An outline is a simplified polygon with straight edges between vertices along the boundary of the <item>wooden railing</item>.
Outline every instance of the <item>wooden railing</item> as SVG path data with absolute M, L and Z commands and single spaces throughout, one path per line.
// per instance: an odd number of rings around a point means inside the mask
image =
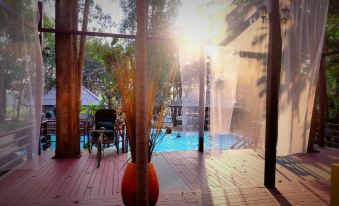
M 56 136 L 56 128 L 57 130 L 56 124 L 56 120 L 44 120 L 46 121 L 42 121 L 40 129 L 40 138 L 41 142 L 40 144 L 48 141 L 52 141 L 53 142 L 51 139 L 51 136 Z M 90 133 L 89 122 L 88 120 L 80 120 L 80 136 L 83 136 L 83 139 L 80 139 L 80 143 L 81 141 L 85 147 L 85 140 L 86 136 L 88 137 Z M 40 146 L 41 148 L 41 145 Z
M 26 160 L 31 158 L 33 145 L 33 136 L 34 130 L 33 125 L 29 125 L 24 127 L 0 134 L 0 174 L 10 170 L 16 167 Z
M 325 123 L 325 142 L 328 147 L 332 147 L 339 148 L 339 124 Z

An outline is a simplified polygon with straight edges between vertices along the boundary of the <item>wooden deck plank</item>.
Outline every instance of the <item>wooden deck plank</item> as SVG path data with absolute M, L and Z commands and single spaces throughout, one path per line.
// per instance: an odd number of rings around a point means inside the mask
M 178 184 L 172 184 L 170 189 L 166 189 L 166 185 L 161 185 L 161 191 L 158 205 L 257 205 L 279 205 L 288 203 L 294 205 L 329 205 L 330 191 L 329 181 L 330 177 L 329 170 L 329 164 L 339 161 L 339 151 L 330 151 L 326 149 L 316 154 L 295 155 L 282 158 L 277 165 L 277 190 L 271 191 L 263 187 L 263 158 L 251 150 L 239 150 L 207 151 L 202 154 L 195 151 L 175 152 L 167 152 L 159 153 L 154 156 L 154 163 L 156 167 L 167 165 L 165 170 L 159 169 L 159 178 L 168 176 L 178 179 Z M 95 152 L 89 155 L 85 151 L 81 159 L 57 160 L 40 156 L 41 163 L 39 170 L 15 170 L 5 175 L 0 178 L 0 205 L 32 205 L 37 206 L 44 205 L 48 206 L 57 205 L 122 205 L 120 190 L 124 164 L 129 157 L 125 154 L 118 155 L 113 150 L 106 153 L 98 170 L 96 166 Z M 170 182 L 170 178 L 159 182 Z M 6 183 L 5 187 L 2 183 Z
M 12 193 L 6 198 L 10 200 L 15 199 L 25 199 L 25 197 L 29 197 L 32 192 L 37 189 L 38 189 L 40 184 L 42 184 L 44 179 L 48 178 L 49 174 L 53 172 L 54 168 L 55 165 L 51 162 L 50 164 L 46 164 L 46 168 L 45 165 L 38 169 L 34 168 L 29 170 L 28 174 L 25 175 L 23 181 L 15 184 L 16 187 L 11 190 L 8 190 Z M 62 165 L 58 165 L 59 167 Z
M 61 197 L 62 196 L 69 197 L 72 192 L 79 183 L 80 185 L 81 178 L 86 171 L 86 169 L 90 164 L 92 162 L 90 158 L 83 158 L 84 160 L 79 163 L 76 170 L 69 174 L 69 180 L 67 183 L 59 193 Z
M 114 177 L 114 159 L 110 159 L 109 162 L 109 167 L 107 169 L 107 178 L 105 182 L 104 181 L 105 185 L 103 196 L 108 196 L 113 195 L 113 191 Z

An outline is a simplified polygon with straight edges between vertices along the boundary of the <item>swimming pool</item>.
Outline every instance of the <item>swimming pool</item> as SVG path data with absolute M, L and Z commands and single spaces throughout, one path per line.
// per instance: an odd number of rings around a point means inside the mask
M 198 144 L 199 140 L 197 132 L 173 132 L 172 134 L 166 135 L 164 137 L 160 143 L 160 144 L 156 145 L 155 151 L 157 152 L 170 151 L 181 151 L 194 150 L 198 150 Z M 236 139 L 231 135 L 215 135 L 211 136 L 209 132 L 204 132 L 204 148 L 208 150 L 209 149 L 229 149 L 232 145 L 236 143 Z M 180 137 L 178 137 L 178 134 L 180 134 Z
M 162 140 L 155 148 L 155 152 L 176 151 L 181 151 L 198 150 L 198 144 L 199 140 L 197 132 L 172 132 L 172 134 L 168 134 L 164 136 Z M 236 138 L 231 135 L 211 135 L 210 132 L 204 132 L 204 148 L 207 150 L 211 149 L 214 150 L 218 150 L 229 149 L 232 145 L 236 143 Z M 84 149 L 84 145 L 87 143 L 87 136 L 81 136 L 81 140 L 80 147 Z M 55 148 L 56 144 L 55 142 L 56 138 L 55 136 L 51 136 L 51 148 Z M 120 147 L 121 149 L 121 144 Z

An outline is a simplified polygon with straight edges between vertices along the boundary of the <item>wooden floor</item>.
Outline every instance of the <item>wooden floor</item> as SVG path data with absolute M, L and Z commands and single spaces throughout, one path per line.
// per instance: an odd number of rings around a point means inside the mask
M 160 197 L 157 205 L 301 205 L 328 205 L 330 197 L 330 170 L 329 165 L 335 162 L 339 163 L 339 151 L 323 149 L 318 153 L 297 155 L 277 159 L 277 189 L 269 190 L 263 187 L 264 163 L 263 157 L 251 150 L 238 150 L 208 151 L 202 154 L 195 151 L 158 153 L 153 160 L 156 166 L 160 184 Z M 89 205 L 122 205 L 120 186 L 124 168 L 123 167 L 128 158 L 127 154 L 117 155 L 115 149 L 105 151 L 105 156 L 99 169 L 96 168 L 94 153 L 87 155 L 86 150 L 80 159 L 52 160 L 52 152 L 48 152 L 41 156 L 36 170 L 15 170 L 0 177 L 0 205 Z

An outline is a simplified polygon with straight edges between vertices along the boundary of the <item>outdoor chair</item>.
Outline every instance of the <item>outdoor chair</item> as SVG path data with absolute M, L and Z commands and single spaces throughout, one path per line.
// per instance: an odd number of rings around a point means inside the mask
M 116 138 L 115 123 L 117 115 L 116 116 L 116 111 L 113 109 L 101 109 L 97 111 L 96 111 L 95 115 L 94 120 L 93 130 L 91 130 L 88 141 L 88 149 L 90 153 L 91 153 L 93 145 L 96 145 L 98 152 L 99 158 L 101 158 L 101 153 L 103 150 L 105 145 L 108 146 L 113 143 L 117 148 L 118 151 L 118 144 L 116 144 Z

